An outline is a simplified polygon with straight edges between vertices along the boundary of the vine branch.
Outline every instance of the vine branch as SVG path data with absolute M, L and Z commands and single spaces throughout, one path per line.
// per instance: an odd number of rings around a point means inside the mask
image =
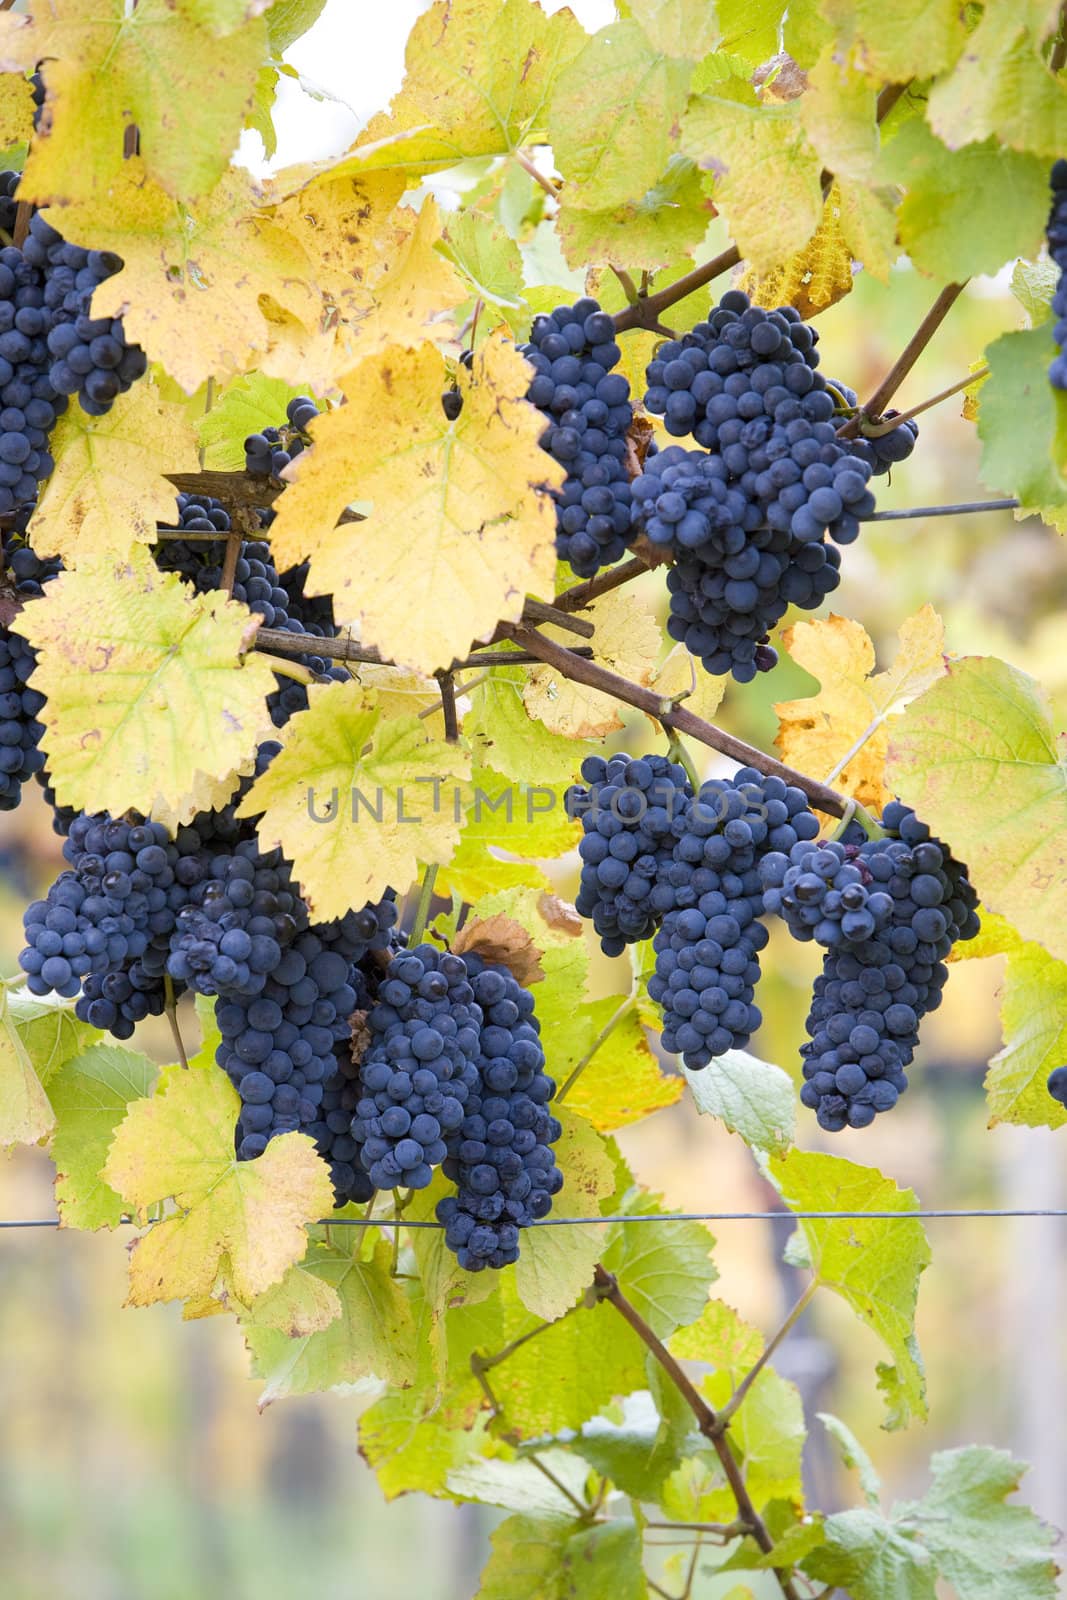
M 965 287 L 965 282 L 950 283 L 942 290 L 903 351 L 870 398 L 837 432 L 841 438 L 852 438 L 858 435 L 865 420 L 881 417 L 890 401 L 900 387 Z
M 846 798 L 827 786 L 781 763 L 755 747 L 698 717 L 687 709 L 555 643 L 533 629 L 514 624 L 509 631 L 515 642 L 565 677 L 607 694 L 644 712 L 670 730 L 686 734 L 743 765 L 748 765 L 765 774 L 777 776 L 801 789 L 814 807 L 828 814 L 840 817 L 845 810 Z
M 765 1554 L 773 1549 L 774 1541 L 751 1499 L 740 1467 L 726 1438 L 722 1420 L 700 1394 L 679 1363 L 640 1313 L 620 1289 L 617 1279 L 598 1264 L 595 1269 L 594 1286 L 599 1297 L 611 1303 L 650 1351 L 692 1411 L 699 1430 L 711 1443 L 718 1457 L 741 1518 L 747 1525 L 755 1542 Z M 786 1600 L 801 1600 L 788 1570 L 775 1568 L 774 1572 Z
M 760 1373 L 808 1307 L 818 1288 L 818 1280 L 813 1278 L 766 1344 L 762 1352 L 718 1414 L 719 1426 L 726 1427 L 748 1394 Z

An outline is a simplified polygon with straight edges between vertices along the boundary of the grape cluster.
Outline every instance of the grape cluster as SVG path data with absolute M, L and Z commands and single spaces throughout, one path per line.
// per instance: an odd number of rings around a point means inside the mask
M 460 1125 L 446 1136 L 448 1150 L 443 1171 L 457 1184 L 457 1194 L 438 1201 L 436 1216 L 445 1226 L 445 1241 L 466 1271 L 502 1267 L 518 1259 L 520 1229 L 547 1215 L 564 1179 L 551 1149 L 562 1133 L 560 1123 L 548 1109 L 556 1087 L 546 1072 L 533 998 L 506 967 L 488 962 L 473 952 L 463 957 L 475 1002 L 483 1017 L 475 1060 L 475 1081 Z
M 529 344 L 519 347 L 536 372 L 526 396 L 545 416 L 547 425 L 541 439 L 542 448 L 567 470 L 563 488 L 553 492 L 557 507 L 557 552 L 579 576 L 587 577 L 620 558 L 633 536 L 630 485 L 626 469 L 627 435 L 632 419 L 629 385 L 625 377 L 613 371 L 622 354 L 615 340 L 613 319 L 593 299 L 585 298 L 534 319 Z
M 793 848 L 799 840 L 814 838 L 819 827 L 801 790 L 744 767 L 732 779 L 705 782 L 681 818 L 671 862 L 663 876 L 674 901 L 653 941 L 656 963 L 648 994 L 664 1008 L 663 1047 L 681 1054 L 687 1067 L 696 1071 L 727 1050 L 743 1047 L 762 1020 L 753 998 L 759 975 L 758 955 L 767 943 L 767 930 L 758 920 L 764 906 L 758 865 L 765 852 Z
M 445 1159 L 447 1139 L 461 1127 L 470 1094 L 477 1084 L 476 1063 L 482 1017 L 462 958 L 424 945 L 395 955 L 379 988 L 378 999 L 366 1018 L 371 1038 L 361 1060 L 359 1078 L 362 1093 L 350 1125 L 359 1160 L 375 1188 L 424 1188 L 431 1182 L 433 1168 Z
M 571 786 L 564 799 L 569 816 L 582 818 L 583 836 L 578 849 L 582 863 L 576 910 L 591 920 L 607 955 L 620 955 L 627 944 L 650 937 L 673 900 L 661 880 L 675 842 L 674 823 L 689 798 L 685 768 L 657 754 L 636 759 L 621 754 L 607 760 L 594 756 L 583 761 L 581 773 L 586 785 Z
M 1046 231 L 1049 252 L 1060 273 L 1051 306 L 1055 321 L 1053 332 L 1059 350 L 1049 367 L 1049 381 L 1056 389 L 1067 390 L 1067 301 L 1067 160 L 1061 158 L 1054 163 L 1050 175 L 1052 202 Z
M 816 845 L 801 840 L 788 854 L 776 851 L 764 857 L 760 864 L 764 911 L 781 915 L 794 938 L 803 941 L 814 940 L 829 949 L 845 941 L 863 942 L 887 925 L 893 913 L 893 898 L 878 886 L 863 858 L 861 846 L 833 840 Z
M 33 688 L 31 680 L 36 662 L 35 651 L 15 629 L 4 627 L 0 631 L 0 811 L 11 811 L 19 804 L 23 784 L 44 767 L 44 756 L 39 747 L 44 728 L 39 716 L 46 698 Z
M 305 436 L 309 423 L 320 414 L 315 402 L 308 397 L 302 396 L 291 400 L 287 407 L 287 426 L 269 427 L 247 437 L 244 444 L 246 471 L 253 476 L 278 478 L 294 457 L 301 453 L 308 442 Z
M 836 919 L 828 919 L 831 938 L 806 1024 L 810 1039 L 802 1048 L 804 1079 L 801 1101 L 816 1111 L 819 1123 L 827 1132 L 870 1125 L 877 1113 L 891 1109 L 907 1085 L 905 1070 L 914 1055 L 921 1018 L 939 1005 L 948 970 L 943 961 L 956 941 L 973 938 L 978 931 L 977 898 L 964 869 L 907 806 L 894 802 L 887 806 L 881 822 L 887 836 L 845 849 L 844 856 L 859 871 L 861 886 L 870 890 L 865 908 L 875 926 L 864 924 L 849 937 Z M 782 872 L 782 864 L 767 857 L 763 865 L 772 883 Z M 838 859 L 840 852 L 826 847 L 814 853 Z M 890 901 L 889 915 L 884 915 L 884 900 Z

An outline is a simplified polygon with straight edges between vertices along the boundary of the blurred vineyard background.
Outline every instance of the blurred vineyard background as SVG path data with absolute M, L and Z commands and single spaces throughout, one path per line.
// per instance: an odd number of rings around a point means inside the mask
M 485 1556 L 492 1515 L 412 1496 L 387 1506 L 355 1448 L 360 1395 L 282 1401 L 260 1413 L 239 1335 L 228 1318 L 183 1325 L 176 1311 L 122 1311 L 125 1263 L 121 1239 L 39 1231 L 0 1232 L 0 1532 L 4 1600 L 72 1594 L 79 1600 L 180 1600 L 199 1592 L 238 1600 L 343 1600 L 354 1594 L 467 1600 Z M 809 1408 L 843 1415 L 885 1472 L 887 1499 L 921 1493 L 933 1450 L 972 1441 L 1002 1445 L 1033 1464 L 1026 1496 L 1040 1514 L 1062 1519 L 1067 1483 L 1060 1422 L 1067 1398 L 1067 1348 L 1063 1342 L 1067 1221 L 931 1220 L 933 1263 L 920 1288 L 918 1332 L 930 1379 L 930 1425 L 879 1437 L 880 1412 L 870 1381 L 877 1343 L 832 1297 L 823 1297 L 787 1341 L 778 1366 L 800 1384 Z M 996 654 L 1040 678 L 1067 721 L 1067 562 L 1058 534 L 1003 513 L 871 526 L 847 553 L 834 609 L 865 624 L 885 663 L 901 621 L 929 600 L 944 618 L 951 651 Z M 1001 958 L 957 964 L 942 1009 L 928 1019 L 908 1094 L 898 1109 L 866 1131 L 827 1138 L 803 1112 L 802 1139 L 882 1170 L 933 1207 L 1058 1207 L 1067 1203 L 1063 1151 L 1048 1132 L 986 1127 L 982 1074 L 999 1045 L 997 998 Z M 619 1136 L 627 1158 L 673 1209 L 759 1210 L 774 1202 L 741 1142 L 698 1115 L 688 1098 Z M 937 290 L 902 263 L 887 289 L 861 276 L 851 297 L 819 319 L 823 367 L 868 394 L 902 347 Z M 344 94 L 338 50 L 359 48 L 365 81 L 347 95 L 361 118 L 386 101 L 399 79 L 403 39 L 419 5 L 396 4 L 379 40 L 337 0 L 294 53 L 303 72 Z M 922 419 L 917 453 L 879 493 L 880 508 L 981 498 L 976 433 L 955 398 Z M 1006 281 L 971 283 L 896 400 L 903 409 L 959 379 L 999 333 L 1025 324 Z M 62 860 L 46 807 L 31 788 L 20 811 L 0 818 L 0 955 L 5 973 L 16 968 L 23 903 L 50 883 Z M 770 1224 L 738 1221 L 717 1226 L 718 1293 L 765 1329 L 773 1327 L 797 1291 L 780 1259 L 785 1234 Z M 775 932 L 759 997 L 767 1022 L 750 1048 L 794 1072 L 817 955 Z M 718 719 L 732 731 L 769 749 L 776 729 L 773 703 L 816 693 L 816 682 L 786 658 L 768 679 L 728 690 Z M 338 106 L 283 107 L 281 159 L 308 158 L 351 137 L 357 122 Z M 0 1166 L 0 1218 L 52 1215 L 50 1161 L 25 1151 Z M 816 1428 L 809 1466 L 811 1503 L 829 1508 L 851 1496 Z M 171 1055 L 165 1027 L 145 1026 L 136 1041 L 163 1061 Z M 594 978 L 603 994 L 619 985 L 610 961 L 599 960 Z M 605 5 L 573 6 L 590 28 L 606 20 Z M 634 716 L 625 743 L 647 746 L 647 723 Z M 577 874 L 571 861 L 557 875 L 561 893 L 572 896 Z M 696 1590 L 709 1600 L 730 1588 L 727 1582 Z M 646 591 L 662 597 L 662 578 L 651 576 Z

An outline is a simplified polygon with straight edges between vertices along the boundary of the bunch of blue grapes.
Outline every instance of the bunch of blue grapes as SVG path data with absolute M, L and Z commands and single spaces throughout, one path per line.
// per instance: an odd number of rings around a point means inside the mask
M 519 347 L 536 372 L 526 396 L 545 416 L 547 425 L 541 439 L 542 448 L 567 470 L 563 488 L 552 492 L 557 506 L 557 552 L 579 577 L 588 577 L 619 559 L 634 537 L 629 477 L 626 469 L 627 433 L 633 419 L 628 380 L 613 370 L 621 359 L 612 318 L 590 297 L 534 319 L 529 344 Z
M 22 635 L 12 628 L 5 626 L 0 629 L 0 811 L 11 811 L 19 804 L 24 783 L 35 774 L 43 770 L 45 758 L 39 744 L 45 728 L 39 716 L 45 704 L 45 697 L 33 688 L 31 680 L 36 662 L 35 652 Z
M 685 769 L 659 754 L 634 759 L 621 753 L 608 760 L 595 756 L 586 758 L 580 770 L 585 784 L 571 786 L 564 799 L 569 816 L 582 818 L 583 836 L 578 848 L 582 863 L 576 910 L 584 917 L 591 919 L 606 955 L 620 955 L 627 945 L 650 937 L 672 902 L 669 889 L 661 881 L 675 842 L 674 823 L 690 799 Z
M 555 1092 L 555 1082 L 547 1075 L 533 998 L 506 967 L 488 962 L 471 951 L 463 957 L 477 1009 L 483 1015 L 475 1059 L 475 1084 L 469 1095 L 461 1123 L 446 1136 L 445 1174 L 456 1183 L 457 1193 L 438 1202 L 435 1215 L 445 1226 L 445 1240 L 463 1268 L 472 1271 L 503 1267 L 518 1260 L 520 1230 L 547 1215 L 564 1180 L 551 1148 L 561 1135 L 561 1125 L 548 1108 Z
M 923 1015 L 939 1006 L 948 971 L 944 961 L 956 941 L 972 939 L 978 932 L 977 898 L 963 867 L 907 806 L 892 801 L 881 820 L 886 836 L 845 848 L 845 858 L 859 870 L 861 886 L 869 891 L 865 910 L 878 901 L 879 910 L 849 938 L 836 918 L 826 919 L 830 941 L 806 1024 L 810 1039 L 802 1048 L 804 1082 L 801 1101 L 816 1112 L 820 1126 L 831 1132 L 868 1126 L 878 1113 L 892 1109 L 907 1086 L 905 1070 L 912 1060 Z M 782 864 L 767 857 L 763 864 L 772 885 L 782 872 Z M 824 846 L 827 869 L 842 853 Z M 885 898 L 892 904 L 888 916 L 883 914 Z
M 308 397 L 302 396 L 289 401 L 287 408 L 287 425 L 266 428 L 247 437 L 244 443 L 246 470 L 250 475 L 261 477 L 278 477 L 290 463 L 307 445 L 306 431 L 310 423 L 320 414 L 317 405 Z
M 358 1069 L 361 1095 L 349 1124 L 360 1164 L 375 1188 L 424 1188 L 430 1183 L 433 1169 L 444 1161 L 448 1141 L 463 1125 L 469 1097 L 477 1085 L 477 1063 L 482 1013 L 475 1000 L 465 959 L 424 945 L 398 953 L 390 963 L 366 1020 L 370 1038 Z
M 732 779 L 705 782 L 684 813 L 665 881 L 674 901 L 652 943 L 657 962 L 648 993 L 664 1009 L 663 1047 L 681 1055 L 686 1066 L 697 1071 L 729 1049 L 742 1048 L 763 1020 L 753 1000 L 759 976 L 759 954 L 769 938 L 759 918 L 764 908 L 759 863 L 765 853 L 785 849 L 816 835 L 819 827 L 802 790 L 744 767 Z
M 828 840 L 818 844 L 800 840 L 790 852 L 774 852 L 764 857 L 760 864 L 764 911 L 781 915 L 793 937 L 801 941 L 814 940 L 828 949 L 846 941 L 863 942 L 887 926 L 893 914 L 893 897 L 879 887 L 863 858 L 862 845 L 848 844 L 841 840 Z
M 1050 175 L 1052 200 L 1046 232 L 1049 252 L 1060 273 L 1051 306 L 1055 321 L 1053 332 L 1059 350 L 1049 367 L 1049 381 L 1056 388 L 1067 391 L 1067 354 L 1063 348 L 1067 343 L 1067 160 L 1061 158 L 1054 163 Z

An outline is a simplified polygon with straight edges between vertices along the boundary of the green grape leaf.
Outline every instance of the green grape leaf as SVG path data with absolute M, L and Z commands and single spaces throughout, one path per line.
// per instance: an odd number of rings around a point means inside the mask
M 1053 261 L 1044 259 L 1029 261 L 1020 259 L 1016 262 L 1011 275 L 1011 292 L 1027 314 L 1032 328 L 1037 328 L 1052 319 L 1051 302 L 1060 277 L 1059 269 Z
M 712 197 L 718 210 L 725 214 L 740 253 L 758 271 L 769 270 L 806 243 L 817 229 L 823 213 L 820 160 L 801 123 L 797 104 L 758 106 L 709 92 L 691 99 L 682 125 L 681 150 L 716 177 Z
M 986 1447 L 974 1446 L 936 1453 L 931 1459 L 932 1484 L 922 1501 L 894 1506 L 894 1518 L 910 1527 L 928 1549 L 942 1577 L 950 1583 L 960 1600 L 1053 1600 L 1059 1591 L 1052 1547 L 1058 1535 L 1028 1507 L 1004 1503 L 1018 1489 L 1026 1468 L 1006 1452 Z
M 581 743 L 551 731 L 528 713 L 522 696 L 527 677 L 523 668 L 495 668 L 487 680 L 471 693 L 472 708 L 464 719 L 464 732 L 483 763 L 514 781 L 536 788 L 539 784 L 568 784 L 575 781 L 584 755 L 603 746 L 602 738 Z
M 965 862 L 984 905 L 1006 916 L 1025 938 L 1041 942 L 1052 954 L 1067 958 L 1067 740 L 1055 732 L 1050 706 L 1038 682 L 994 657 L 966 657 L 949 663 L 947 674 L 909 706 L 897 725 L 890 746 L 890 770 L 895 787 L 933 831 L 948 839 L 957 858 Z
M 705 1068 L 694 1071 L 682 1068 L 699 1111 L 720 1118 L 731 1132 L 737 1133 L 751 1146 L 774 1154 L 783 1153 L 792 1143 L 795 1135 L 796 1095 L 792 1080 L 781 1068 L 763 1061 L 743 1050 L 730 1050 L 710 1062 Z
M 921 1222 L 892 1218 L 850 1221 L 800 1220 L 793 1250 L 794 1263 L 809 1266 L 819 1283 L 842 1297 L 858 1317 L 878 1335 L 891 1354 L 896 1367 L 879 1367 L 879 1380 L 888 1402 L 887 1428 L 904 1426 L 912 1416 L 926 1416 L 925 1377 L 914 1331 L 919 1278 L 931 1259 L 928 1242 Z M 786 1157 L 773 1157 L 767 1164 L 768 1173 L 792 1211 L 886 1211 L 905 1214 L 918 1206 L 914 1192 L 900 1188 L 877 1171 L 829 1155 L 792 1150 Z
M 672 58 L 653 46 L 637 21 L 611 23 L 593 36 L 557 77 L 548 108 L 549 134 L 555 161 L 575 202 L 586 209 L 600 210 L 638 199 L 658 181 L 676 144 L 679 121 L 685 105 L 691 71 L 689 62 Z
M 738 55 L 751 66 L 757 66 L 769 60 L 778 51 L 781 26 L 786 9 L 784 0 L 720 0 L 714 9 L 721 33 L 716 53 L 725 52 Z
M 7 1148 L 16 1144 L 35 1144 L 45 1138 L 55 1126 L 54 1112 L 17 1027 L 11 1004 L 11 992 L 5 987 L 0 992 L 0 1147 Z
M 817 1416 L 832 1439 L 837 1446 L 845 1466 L 856 1470 L 864 1499 L 870 1508 L 877 1510 L 879 1506 L 881 1486 L 879 1477 L 867 1453 L 845 1423 L 831 1413 L 819 1412 Z
M 257 74 L 251 106 L 246 114 L 246 126 L 258 134 L 262 140 L 267 160 L 272 160 L 277 153 L 277 135 L 273 120 L 273 110 L 281 74 L 275 67 L 267 65 L 261 67 Z
M 1016 517 L 1037 514 L 1061 532 L 1067 531 L 1067 483 L 1060 468 L 1067 460 L 1062 442 L 1067 424 L 1067 398 L 1048 383 L 1048 365 L 1057 353 L 1051 328 L 1045 325 L 1003 335 L 988 347 L 985 355 L 991 370 L 980 391 L 978 431 L 982 446 L 981 474 L 985 483 L 1015 495 L 1021 502 Z
M 335 169 L 340 174 L 393 166 L 414 175 L 453 165 L 473 157 L 507 155 L 528 144 L 547 143 L 546 105 L 558 74 L 586 43 L 587 36 L 568 9 L 549 17 L 531 0 L 438 0 L 418 18 L 406 42 L 406 78 L 389 111 L 371 119 L 350 154 Z
M 267 9 L 267 24 L 270 47 L 273 55 L 280 56 L 315 24 L 324 8 L 327 0 L 274 0 Z
M 51 1081 L 49 1092 L 57 1123 L 51 1150 L 56 1167 L 56 1200 L 63 1226 L 87 1229 L 116 1226 L 129 1208 L 100 1175 L 116 1128 L 126 1114 L 130 1103 L 149 1095 L 156 1076 L 156 1065 L 143 1054 L 104 1044 L 98 1044 L 66 1061 Z
M 570 1015 L 570 1026 L 560 1029 L 559 1046 L 552 1058 L 552 1071 L 562 1085 L 582 1060 L 587 1062 L 567 1093 L 567 1104 L 586 1118 L 601 1132 L 612 1131 L 640 1120 L 655 1111 L 677 1103 L 685 1089 L 682 1075 L 664 1073 L 650 1046 L 636 1001 L 619 1003 L 618 996 L 607 996 L 577 1006 Z
M 715 1240 L 702 1223 L 669 1220 L 665 1217 L 653 1223 L 620 1223 L 615 1226 L 614 1237 L 600 1258 L 606 1271 L 616 1276 L 621 1290 L 662 1340 L 670 1337 L 676 1330 L 697 1320 L 707 1302 L 709 1287 L 718 1275 L 709 1254 Z M 634 1192 L 631 1203 L 624 1208 L 643 1215 L 661 1213 L 662 1207 L 655 1197 L 642 1190 Z
M 254 1373 L 267 1382 L 260 1405 L 288 1396 L 315 1392 L 352 1384 L 372 1375 L 398 1388 L 412 1383 L 415 1373 L 415 1323 L 402 1285 L 390 1273 L 392 1244 L 380 1239 L 370 1260 L 361 1259 L 361 1229 L 336 1229 L 343 1237 L 332 1245 L 312 1242 L 301 1265 L 292 1268 L 283 1283 L 270 1291 L 269 1322 L 261 1321 L 256 1301 L 240 1319 L 244 1336 L 252 1355 Z M 331 1289 L 339 1302 L 340 1314 L 321 1327 L 292 1337 L 277 1326 L 287 1286 L 291 1283 L 297 1315 L 307 1306 L 306 1278 L 317 1279 Z
M 523 308 L 523 264 L 518 246 L 500 224 L 478 212 L 464 211 L 449 217 L 436 249 L 468 280 L 475 295 L 492 305 L 512 309 Z
M 807 75 L 808 87 L 800 101 L 800 117 L 809 138 L 825 167 L 833 172 L 836 179 L 851 178 L 862 180 L 869 176 L 876 161 L 879 148 L 875 83 L 850 59 L 841 57 L 833 45 L 829 45 Z
M 268 426 L 276 426 L 285 420 L 287 404 L 300 392 L 283 381 L 257 372 L 241 376 L 230 383 L 195 425 L 198 441 L 204 452 L 203 470 L 212 471 L 245 471 L 244 439 Z
M 142 1216 L 159 1201 L 174 1199 L 178 1212 L 151 1226 L 131 1247 L 129 1304 L 146 1305 L 157 1301 L 208 1295 L 220 1277 L 245 1305 L 281 1279 L 291 1263 L 302 1258 L 307 1246 L 306 1226 L 332 1209 L 333 1193 L 327 1169 L 307 1136 L 289 1132 L 274 1139 L 258 1159 L 238 1163 L 234 1151 L 233 1130 L 241 1104 L 237 1093 L 221 1069 L 164 1069 L 153 1098 L 134 1100 L 117 1130 L 101 1177 Z
M 742 1458 L 746 1483 L 755 1504 L 761 1506 L 771 1499 L 790 1500 L 799 1512 L 803 1502 L 801 1482 L 801 1458 L 806 1435 L 802 1400 L 797 1386 L 767 1366 L 759 1373 L 730 1424 L 730 1440 Z M 717 1411 L 722 1408 L 730 1397 L 741 1374 L 718 1371 L 705 1377 L 700 1388 Z M 729 1491 L 724 1491 L 723 1510 L 729 1515 Z
M 755 1364 L 764 1347 L 764 1339 L 758 1329 L 743 1320 L 733 1308 L 721 1300 L 711 1299 L 706 1303 L 697 1319 L 674 1334 L 670 1342 L 671 1352 L 680 1358 L 702 1362 L 740 1377 Z
M 568 1440 L 568 1447 L 624 1493 L 642 1501 L 657 1500 L 667 1479 L 677 1468 L 679 1440 L 674 1426 L 661 1416 L 649 1391 L 640 1390 L 623 1398 L 619 1408 L 620 1420 L 596 1417 L 585 1423 L 574 1438 Z
M 529 1312 L 550 1322 L 569 1310 L 590 1282 L 603 1244 L 603 1230 L 592 1226 L 536 1227 L 524 1233 L 514 1274 L 518 1296 Z M 601 1138 L 587 1121 L 571 1112 L 566 1105 L 553 1108 L 562 1124 L 563 1133 L 553 1149 L 565 1183 L 553 1203 L 557 1214 L 580 1217 L 597 1217 L 615 1190 L 615 1172 Z
M 651 44 L 666 56 L 698 62 L 719 44 L 719 8 L 711 8 L 702 0 L 626 0 L 620 9 L 624 15 L 633 19 L 640 25 Z
M 54 995 L 40 997 L 31 995 L 27 990 L 22 988 L 7 991 L 7 1015 L 42 1085 L 47 1087 L 66 1062 L 100 1039 L 98 1031 L 76 1017 L 73 1000 L 62 1000 Z
M 107 554 L 84 559 L 75 572 L 66 571 L 48 585 L 46 596 L 23 607 L 19 628 L 39 652 L 33 683 L 48 700 L 41 713 L 49 770 L 60 804 L 121 814 L 125 810 L 180 812 L 188 818 L 213 798 L 213 786 L 251 758 L 258 743 L 273 732 L 265 700 L 276 684 L 264 655 L 252 653 L 242 662 L 260 622 L 246 607 L 217 592 L 198 595 L 175 574 L 161 573 L 145 546 L 133 546 L 124 561 Z
M 628 268 L 656 269 L 695 249 L 704 237 L 712 211 L 707 178 L 692 161 L 678 154 L 671 157 L 664 172 L 640 198 L 600 209 L 589 209 L 576 202 L 569 189 L 564 189 L 557 225 L 561 246 L 568 262 L 579 268 L 589 261 L 609 261 Z
M 875 0 L 821 0 L 820 10 L 835 32 L 835 48 L 843 59 L 854 55 L 872 76 L 891 82 L 906 82 L 912 78 L 927 79 L 951 66 L 963 47 L 965 36 L 964 20 L 956 0 L 903 0 L 891 13 Z
M 991 1126 L 1004 1122 L 1033 1126 L 1061 1127 L 1067 1120 L 1067 1109 L 1049 1095 L 1046 1085 L 1050 1073 L 1067 1062 L 1067 964 L 1049 955 L 1040 945 L 1026 941 L 1009 953 L 1001 996 L 1001 1025 L 1005 1045 L 991 1061 L 985 1083 Z
M 418 864 L 447 860 L 459 836 L 461 809 L 471 761 L 463 747 L 428 737 L 425 723 L 413 715 L 385 720 L 378 704 L 348 681 L 310 686 L 308 708 L 289 724 L 285 745 L 242 801 L 238 816 L 261 816 L 259 838 L 283 849 L 318 920 L 343 916 L 349 908 L 379 899 L 389 885 L 404 888 L 417 876 Z
M 989 141 L 950 151 L 918 117 L 903 123 L 883 149 L 878 171 L 879 181 L 903 186 L 907 192 L 898 212 L 900 241 L 919 270 L 942 279 L 962 280 L 981 273 L 996 273 L 1009 256 L 1037 254 L 1048 211 L 1048 177 L 1046 164 L 1039 158 L 1006 150 Z
M 1067 142 L 1067 90 L 1058 75 L 1051 73 L 1040 52 L 1040 39 L 1028 29 L 1022 9 L 1011 4 L 987 5 L 954 71 L 931 88 L 928 107 L 929 125 L 953 149 L 995 136 L 1004 145 L 1041 156 L 1047 164 L 1060 155 Z M 1049 27 L 1039 29 L 1042 37 L 1055 27 L 1056 8 L 1044 7 Z
M 438 880 L 438 892 L 453 892 L 472 903 L 497 890 L 530 880 L 547 889 L 550 884 L 538 870 L 530 879 L 530 867 L 499 858 L 493 851 L 501 851 L 524 862 L 557 858 L 574 848 L 578 826 L 566 813 L 563 784 L 527 786 L 518 785 L 488 767 L 475 768 L 471 781 L 471 796 L 458 846 Z
M 474 1459 L 447 1474 L 447 1488 L 450 1496 L 460 1500 L 468 1500 L 510 1511 L 522 1511 L 529 1515 L 567 1515 L 573 1513 L 573 1505 L 533 1462 L 522 1458 L 514 1459 L 498 1457 L 492 1459 Z M 536 1458 L 579 1500 L 584 1494 L 588 1472 L 584 1463 L 566 1450 L 540 1448 Z
M 505 1520 L 491 1535 L 491 1554 L 483 1572 L 476 1600 L 514 1600 L 518 1594 L 536 1595 L 539 1600 L 647 1600 L 648 1591 L 641 1565 L 641 1539 L 635 1523 L 615 1519 L 590 1526 L 573 1518 L 516 1515 Z
M 226 169 L 242 117 L 252 98 L 257 74 L 268 50 L 267 23 L 257 17 L 220 39 L 189 0 L 142 0 L 135 11 L 122 0 L 66 0 L 64 6 L 35 11 L 32 26 L 24 27 L 25 18 L 3 17 L 0 53 L 30 70 L 40 65 L 47 94 L 46 114 L 33 141 L 19 192 L 36 202 L 90 200 L 107 194 L 111 180 L 123 173 L 125 129 L 136 124 L 144 170 L 169 193 L 185 202 L 210 190 Z M 177 126 L 175 109 L 196 100 L 201 104 L 195 127 Z
M 806 1574 L 832 1585 L 841 1585 L 854 1600 L 884 1600 L 891 1595 L 896 1600 L 935 1600 L 936 1568 L 925 1548 L 905 1529 L 901 1529 L 872 1509 L 855 1509 L 827 1517 L 822 1529 L 823 1543 L 803 1559 Z

